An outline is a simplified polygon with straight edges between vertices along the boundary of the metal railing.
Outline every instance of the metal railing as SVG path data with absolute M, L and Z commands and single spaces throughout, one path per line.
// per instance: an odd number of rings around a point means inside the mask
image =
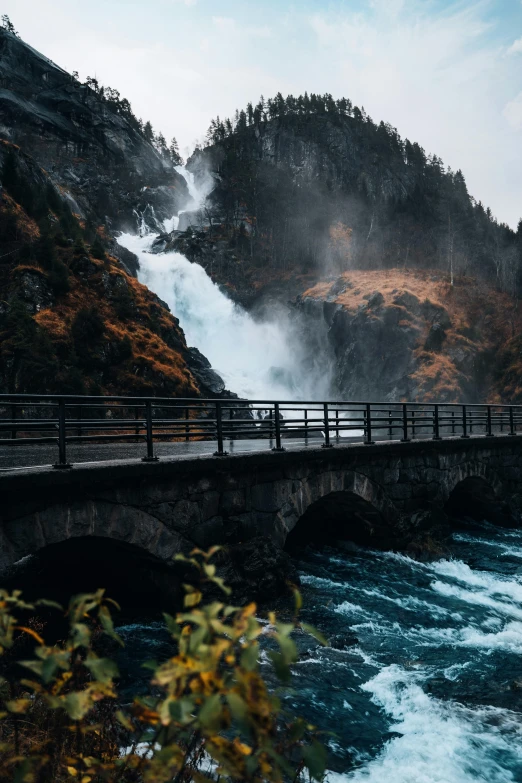
M 328 402 L 219 399 L 203 399 L 31 395 L 0 395 L 0 448 L 52 444 L 57 446 L 56 468 L 69 468 L 68 447 L 72 443 L 145 442 L 144 461 L 157 461 L 154 444 L 160 442 L 216 441 L 216 456 L 226 455 L 225 442 L 241 439 L 266 439 L 274 452 L 284 451 L 284 440 L 290 438 L 316 439 L 326 449 L 342 442 L 361 442 L 372 446 L 376 441 L 426 439 L 440 440 L 450 437 L 516 435 L 522 425 L 522 406 L 497 404 L 401 403 L 333 401 Z

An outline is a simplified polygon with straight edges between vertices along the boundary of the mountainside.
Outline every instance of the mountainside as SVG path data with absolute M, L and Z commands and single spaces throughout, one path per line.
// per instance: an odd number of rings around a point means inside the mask
M 11 33 L 0 29 L 0 393 L 92 393 L 192 396 L 212 393 L 198 378 L 205 361 L 198 352 L 187 348 L 183 331 L 165 303 L 135 279 L 139 260 L 116 243 L 114 233 L 118 227 L 136 231 L 140 222 L 158 230 L 160 220 L 169 217 L 189 199 L 186 184 L 166 155 L 151 144 L 127 103 L 115 91 L 82 84 Z
M 123 263 L 103 250 L 103 232 L 90 231 L 72 215 L 67 202 L 56 191 L 49 178 L 31 158 L 14 145 L 0 141 L 0 178 L 3 184 L 0 197 L 0 393 L 97 393 L 197 396 L 201 389 L 189 366 L 194 360 L 178 322 L 161 300 L 127 272 Z
M 437 269 L 446 272 L 450 282 L 457 275 L 476 275 L 511 294 L 520 293 L 522 261 L 522 220 L 517 233 L 495 220 L 490 211 L 470 196 L 462 172 L 446 170 L 437 155 L 429 155 L 417 144 L 401 138 L 392 126 L 375 122 L 347 100 L 333 101 L 330 95 L 278 97 L 236 114 L 236 123 L 213 121 L 208 134 L 209 146 L 196 152 L 188 164 L 196 177 L 209 168 L 215 175 L 216 188 L 209 197 L 202 220 L 210 235 L 223 237 L 250 265 L 281 271 L 291 268 L 323 274 L 341 272 L 349 268 L 377 269 L 399 267 Z
M 113 229 L 137 230 L 138 214 L 143 216 L 153 230 L 160 230 L 160 221 L 170 217 L 189 199 L 185 181 L 175 170 L 171 159 L 153 146 L 145 137 L 142 126 L 133 114 L 129 103 L 111 88 L 103 88 L 92 78 L 83 84 L 12 34 L 0 27 L 0 136 L 18 145 L 32 156 L 69 200 L 72 210 L 84 218 L 89 217 Z

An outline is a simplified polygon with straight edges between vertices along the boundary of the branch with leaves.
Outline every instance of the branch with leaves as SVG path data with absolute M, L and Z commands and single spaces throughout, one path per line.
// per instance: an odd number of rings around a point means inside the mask
M 51 602 L 25 603 L 20 592 L 0 591 L 0 653 L 9 658 L 20 643 L 36 642 L 33 658 L 17 662 L 29 673 L 29 677 L 12 677 L 17 668 L 6 664 L 1 684 L 2 708 L 0 715 L 0 781 L 59 782 L 68 780 L 159 783 L 224 780 L 280 783 L 284 780 L 298 781 L 306 777 L 322 780 L 327 757 L 316 728 L 303 719 L 286 716 L 278 693 L 270 689 L 260 670 L 260 638 L 265 637 L 272 668 L 283 687 L 287 684 L 298 655 L 293 635 L 298 631 L 310 633 L 322 644 L 327 644 L 318 632 L 297 620 L 302 598 L 295 592 L 295 619 L 283 623 L 271 612 L 265 625 L 257 619 L 255 603 L 239 608 L 220 601 L 205 602 L 203 598 L 207 585 L 216 585 L 225 597 L 230 594 L 211 561 L 218 548 L 207 551 L 194 550 L 189 557 L 177 556 L 197 577 L 196 584 L 185 584 L 185 610 L 177 615 L 165 615 L 175 654 L 165 662 L 147 664 L 151 671 L 150 695 L 135 698 L 125 709 L 118 704 L 117 663 L 96 651 L 102 635 L 119 644 L 123 643 L 114 629 L 112 610 L 119 607 L 100 591 L 75 597 L 67 609 L 69 632 L 66 641 L 49 646 L 30 623 L 22 625 L 15 615 L 38 612 L 39 607 L 61 611 L 61 607 Z

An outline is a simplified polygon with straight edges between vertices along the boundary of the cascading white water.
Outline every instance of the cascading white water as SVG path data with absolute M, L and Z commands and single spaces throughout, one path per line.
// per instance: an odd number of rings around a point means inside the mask
M 210 278 L 202 267 L 178 253 L 152 254 L 150 249 L 155 236 L 151 234 L 142 235 L 122 234 L 117 241 L 138 256 L 140 264 L 139 279 L 168 304 L 184 330 L 188 345 L 197 347 L 208 359 L 213 367 L 223 378 L 228 389 L 243 397 L 253 399 L 324 399 L 328 394 L 329 379 L 321 356 L 309 357 L 299 337 L 297 328 L 283 312 L 269 320 L 257 321 L 242 308 L 231 301 Z M 201 207 L 212 186 L 210 178 L 201 186 L 197 185 L 192 174 L 181 167 L 177 167 L 178 172 L 185 178 L 191 199 L 184 211 L 195 212 Z M 166 230 L 175 230 L 179 224 L 180 213 L 164 223 Z

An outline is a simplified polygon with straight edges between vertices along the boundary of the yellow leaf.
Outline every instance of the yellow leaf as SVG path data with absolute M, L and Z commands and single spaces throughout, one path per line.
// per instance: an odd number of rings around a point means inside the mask
M 72 776 L 77 776 L 78 773 L 76 768 L 71 766 L 68 766 L 67 769 L 68 773 Z

